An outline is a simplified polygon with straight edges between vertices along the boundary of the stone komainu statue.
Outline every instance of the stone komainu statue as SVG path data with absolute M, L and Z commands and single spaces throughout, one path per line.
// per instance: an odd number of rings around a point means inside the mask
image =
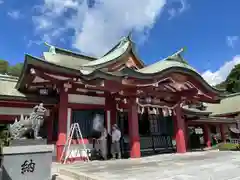
M 44 121 L 44 119 L 46 115 L 47 109 L 43 107 L 43 104 L 41 103 L 33 108 L 33 110 L 29 117 L 25 117 L 25 119 L 22 114 L 20 120 L 15 120 L 14 124 L 10 125 L 10 129 L 9 127 L 11 137 L 14 139 L 18 139 L 25 138 L 28 133 L 33 132 L 33 137 L 34 139 L 38 139 L 42 138 L 38 136 L 40 128 L 42 125 Z

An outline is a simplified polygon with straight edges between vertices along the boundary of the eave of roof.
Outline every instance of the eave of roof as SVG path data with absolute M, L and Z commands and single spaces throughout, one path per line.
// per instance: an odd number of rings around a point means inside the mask
M 37 102 L 41 103 L 39 102 L 50 104 L 56 104 L 58 102 L 57 99 L 49 97 L 42 97 L 42 96 L 40 97 L 36 95 L 37 96 L 29 95 L 25 94 L 24 96 L 16 96 L 0 95 L 0 100 L 7 101 L 14 100 L 21 101 L 34 102 L 38 103 Z
M 212 112 L 207 111 L 199 110 L 195 108 L 189 108 L 185 106 L 183 107 L 182 108 L 183 112 L 187 115 L 194 115 L 207 116 L 211 114 Z
M 195 79 L 201 83 L 206 89 L 210 91 L 220 95 L 224 94 L 225 90 L 220 90 L 215 88 L 206 82 L 200 74 L 193 68 L 186 63 L 181 60 L 176 59 L 179 58 L 178 54 L 182 52 L 180 49 L 180 51 L 171 56 L 168 57 L 163 60 L 138 70 L 136 70 L 129 68 L 124 68 L 121 72 L 127 76 L 137 78 L 147 79 L 151 79 L 155 77 L 160 78 L 166 76 L 167 74 L 174 73 L 179 73 L 184 74 L 195 77 Z M 176 58 L 175 60 L 173 59 Z
M 33 95 L 25 94 L 15 89 L 15 87 L 18 81 L 18 78 L 16 77 L 10 76 L 0 75 L 0 100 L 7 101 L 12 100 L 25 101 L 38 102 L 53 103 L 55 104 L 57 102 L 56 99 L 45 97 L 40 97 L 36 95 Z
M 222 118 L 216 117 L 207 117 L 205 118 L 201 117 L 200 119 L 194 120 L 192 121 L 197 122 L 205 122 L 220 123 L 234 123 L 236 122 L 235 118 L 230 118 L 220 117 Z
M 148 80 L 155 78 L 164 78 L 167 74 L 171 73 L 175 73 L 177 72 L 193 76 L 199 81 L 207 88 L 216 93 L 221 93 L 222 91 L 216 89 L 209 85 L 201 76 L 201 75 L 188 65 L 181 62 L 175 61 L 166 61 L 165 65 L 164 67 L 159 67 L 160 70 L 150 73 L 152 72 L 144 72 L 143 69 L 149 68 L 147 67 L 140 70 L 134 70 L 126 67 L 120 71 L 116 72 L 107 72 L 100 70 L 102 69 L 97 69 L 93 70 L 88 73 L 84 73 L 83 70 L 79 70 L 65 67 L 51 63 L 39 58 L 28 55 L 26 55 L 24 64 L 19 81 L 17 84 L 17 88 L 19 88 L 27 67 L 27 66 L 32 64 L 36 67 L 38 66 L 43 68 L 44 69 L 49 70 L 55 72 L 59 72 L 70 75 L 81 76 L 83 79 L 88 80 L 96 79 L 100 78 L 105 79 L 119 81 L 124 77 L 132 77 L 142 79 L 150 79 Z M 161 61 L 164 63 L 165 61 Z
M 98 69 L 87 74 L 82 73 L 81 70 L 78 70 L 65 67 L 48 62 L 43 60 L 43 59 L 26 54 L 25 57 L 25 59 L 22 71 L 17 83 L 16 88 L 18 89 L 20 88 L 25 75 L 27 70 L 30 64 L 31 65 L 44 69 L 49 72 L 53 72 L 67 75 L 75 76 L 79 76 L 86 80 L 98 79 L 98 78 L 102 79 L 115 80 L 121 80 L 123 75 L 119 73 L 110 73 L 99 70 Z
M 207 111 L 211 111 L 213 113 L 209 116 L 222 116 L 231 114 L 240 113 L 240 108 L 239 104 L 240 100 L 240 93 L 233 93 L 235 94 L 230 94 L 225 96 L 221 101 L 220 104 L 214 104 L 206 103 L 207 109 Z

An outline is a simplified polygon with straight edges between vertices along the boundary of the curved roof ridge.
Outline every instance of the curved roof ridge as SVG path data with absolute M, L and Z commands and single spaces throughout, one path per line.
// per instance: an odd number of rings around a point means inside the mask
M 109 53 L 105 55 L 100 58 L 95 60 L 82 65 L 81 67 L 89 67 L 100 66 L 100 65 L 112 62 L 112 61 L 117 59 L 123 55 L 124 53 L 128 51 L 131 43 L 126 37 L 122 39 L 115 47 L 116 48 L 111 49 Z
M 62 48 L 52 45 L 46 42 L 44 42 L 45 45 L 51 48 L 52 47 L 54 47 L 56 51 L 64 52 L 68 54 L 70 54 L 77 57 L 83 57 L 87 58 L 91 60 L 96 60 L 97 58 L 98 57 L 94 57 L 86 55 L 81 54 L 77 52 L 72 51 Z
M 187 63 L 182 62 L 184 61 L 175 60 L 177 59 L 168 60 L 174 57 L 175 55 L 175 58 L 181 54 L 184 50 L 184 48 L 182 48 L 173 54 L 169 56 L 167 56 L 167 57 L 152 64 L 150 64 L 150 65 L 138 70 L 138 72 L 144 73 L 144 72 L 146 73 L 147 72 L 154 67 L 162 65 L 163 66 L 175 66 L 179 67 L 186 66 L 186 68 L 190 69 L 196 72 L 197 73 L 198 73 L 196 69 L 191 66 Z
M 136 52 L 135 46 L 136 46 L 134 41 L 132 39 L 132 31 L 130 31 L 128 35 L 121 38 L 119 42 L 109 51 L 103 56 L 105 56 L 112 52 L 117 46 L 119 46 L 120 43 L 124 41 L 129 41 L 130 45 L 129 45 L 131 48 L 133 54 L 139 62 L 143 68 L 144 66 L 145 68 L 145 63 L 139 58 Z
M 131 41 L 130 40 L 128 37 L 129 36 L 125 36 L 121 38 L 120 39 L 116 45 L 112 47 L 109 51 L 102 56 L 102 57 L 106 56 L 112 52 L 121 45 L 121 43 L 127 40 Z

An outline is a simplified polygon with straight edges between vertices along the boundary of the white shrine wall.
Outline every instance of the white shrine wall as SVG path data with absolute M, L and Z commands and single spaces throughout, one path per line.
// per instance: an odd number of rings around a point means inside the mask
M 98 105 L 105 105 L 105 97 L 90 96 L 84 95 L 73 94 L 69 94 L 68 97 L 68 103 L 83 104 Z

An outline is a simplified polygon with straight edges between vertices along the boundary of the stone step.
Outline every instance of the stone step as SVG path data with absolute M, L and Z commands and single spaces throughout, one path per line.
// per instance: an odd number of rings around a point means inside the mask
M 77 180 L 70 177 L 63 175 L 60 175 L 56 176 L 57 177 L 53 180 Z
M 103 180 L 101 179 L 100 179 L 91 175 L 85 174 L 87 173 L 80 172 L 76 170 L 70 169 L 66 169 L 66 168 L 64 169 L 60 169 L 59 171 L 60 177 L 61 175 L 66 176 L 72 178 L 74 180 Z

